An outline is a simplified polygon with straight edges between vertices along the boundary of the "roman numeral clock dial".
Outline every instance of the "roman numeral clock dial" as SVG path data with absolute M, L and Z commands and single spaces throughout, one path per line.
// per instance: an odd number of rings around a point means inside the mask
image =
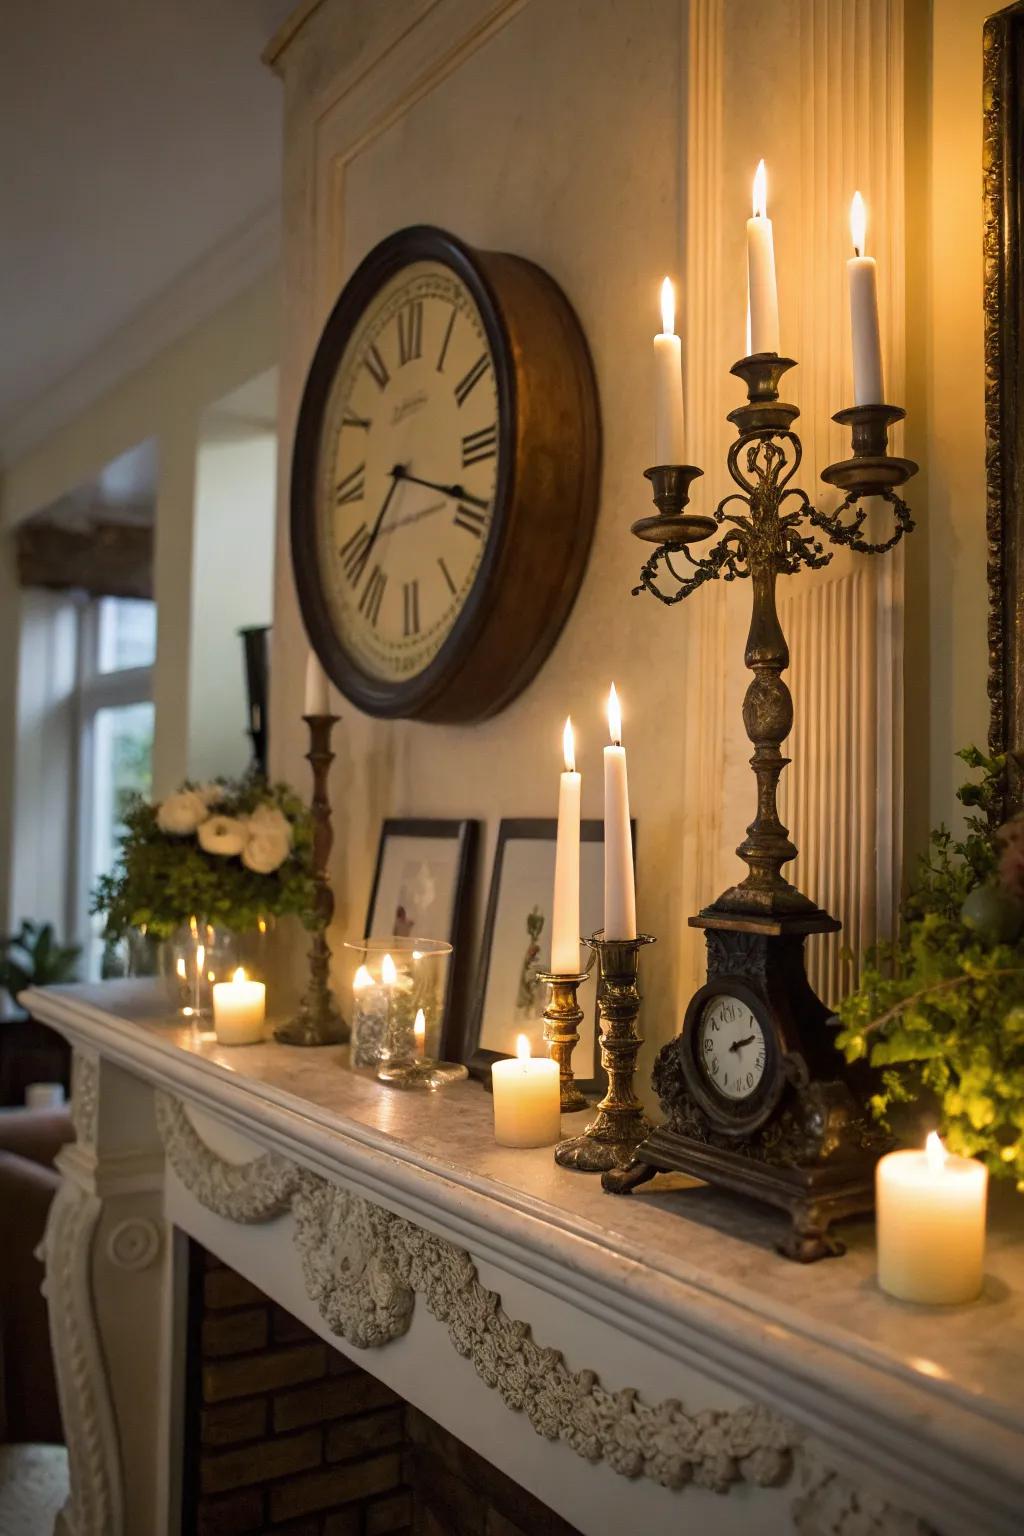
M 511 257 L 486 258 L 437 231 L 416 228 L 389 238 L 368 257 L 343 292 L 321 340 L 304 396 L 293 459 L 292 549 L 303 618 L 329 673 L 348 696 L 370 713 L 440 719 L 478 718 L 509 700 L 544 657 L 570 605 L 586 553 L 595 513 L 598 440 L 596 397 L 585 342 L 563 296 L 538 270 Z M 509 334 L 517 317 L 501 307 L 482 270 L 488 260 L 517 265 L 537 288 L 526 308 L 540 336 L 557 314 L 561 329 L 560 349 L 547 340 L 536 371 L 569 428 L 566 467 L 554 477 L 559 507 L 547 505 L 553 490 L 528 498 L 534 463 L 516 412 L 525 365 Z M 534 450 L 555 453 L 555 428 L 538 420 Z M 506 570 L 511 552 L 522 564 L 517 584 Z M 536 571 L 536 613 L 530 617 L 535 598 L 521 576 Z M 528 658 L 512 655 L 518 643 L 530 647 Z

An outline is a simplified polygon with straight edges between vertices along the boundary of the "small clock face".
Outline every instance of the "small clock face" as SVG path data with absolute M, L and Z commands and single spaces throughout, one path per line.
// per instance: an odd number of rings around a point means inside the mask
M 496 369 L 481 314 L 464 281 L 442 263 L 421 259 L 402 268 L 380 287 L 346 346 L 335 375 L 323 419 L 317 498 L 319 561 L 331 624 L 349 656 L 368 676 L 387 684 L 412 679 L 429 667 L 452 630 L 474 586 L 491 533 L 502 446 Z
M 757 1091 L 764 1076 L 766 1065 L 766 1041 L 761 1025 L 748 1004 L 736 997 L 724 993 L 713 996 L 704 1007 L 697 1029 L 697 1044 L 700 1067 L 710 1087 L 725 1098 L 736 1101 L 744 1100 Z

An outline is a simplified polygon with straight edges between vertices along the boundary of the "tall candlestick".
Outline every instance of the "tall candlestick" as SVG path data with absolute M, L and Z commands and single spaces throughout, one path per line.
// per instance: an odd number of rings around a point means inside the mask
M 305 695 L 304 716 L 329 716 L 331 712 L 327 677 L 316 654 L 310 649 L 307 661 L 305 684 Z
M 976 1160 L 949 1155 L 935 1132 L 928 1136 L 925 1151 L 898 1151 L 881 1158 L 876 1170 L 878 1278 L 881 1289 L 900 1299 L 932 1304 L 953 1304 L 974 1300 L 981 1291 L 983 1276 L 988 1169 Z
M 563 735 L 564 770 L 560 778 L 552 926 L 551 972 L 556 974 L 573 975 L 579 972 L 580 908 L 580 844 L 581 776 L 575 769 L 574 742 L 571 720 L 566 719 Z
M 779 352 L 779 316 L 772 221 L 767 217 L 765 164 L 763 158 L 758 164 L 753 183 L 753 213 L 747 224 L 747 248 L 750 355 Z
M 685 463 L 684 417 L 682 383 L 681 340 L 675 332 L 675 295 L 671 280 L 665 277 L 661 292 L 662 331 L 654 337 L 655 381 L 655 465 L 680 464 Z
M 850 297 L 854 393 L 855 405 L 883 404 L 885 400 L 878 306 L 876 261 L 865 255 L 866 211 L 862 195 L 857 191 L 852 199 L 850 213 L 850 231 L 855 254 L 847 263 Z
M 609 692 L 608 719 L 611 742 L 604 750 L 605 832 L 604 933 L 606 939 L 633 939 L 637 937 L 633 857 L 630 822 L 626 754 L 621 742 L 621 714 L 614 683 Z

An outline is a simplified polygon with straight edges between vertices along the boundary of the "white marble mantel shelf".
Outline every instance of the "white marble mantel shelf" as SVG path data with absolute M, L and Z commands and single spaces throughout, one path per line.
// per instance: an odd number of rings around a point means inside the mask
M 889 1484 L 908 1490 L 907 1506 L 947 1533 L 1015 1532 L 1024 1525 L 1024 1207 L 1012 1198 L 999 1200 L 991 1218 L 985 1296 L 969 1308 L 927 1309 L 887 1300 L 876 1287 L 871 1223 L 851 1221 L 841 1230 L 850 1248 L 846 1257 L 802 1268 L 775 1255 L 771 1241 L 780 1229 L 773 1214 L 703 1189 L 657 1189 L 618 1199 L 602 1193 L 598 1179 L 558 1169 L 549 1150 L 513 1151 L 494 1146 L 490 1098 L 478 1083 L 459 1084 L 435 1096 L 394 1092 L 347 1068 L 344 1047 L 310 1051 L 265 1044 L 233 1049 L 167 1020 L 161 994 L 150 984 L 124 982 L 33 991 L 24 999 L 36 1017 L 58 1029 L 76 1046 L 214 1116 L 240 1134 L 462 1243 L 477 1262 L 490 1263 L 707 1377 L 808 1427 L 850 1463 L 870 1462 Z

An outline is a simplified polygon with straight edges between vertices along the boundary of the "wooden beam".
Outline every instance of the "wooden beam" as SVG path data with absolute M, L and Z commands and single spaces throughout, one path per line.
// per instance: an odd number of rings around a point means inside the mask
M 53 590 L 80 590 L 92 595 L 152 599 L 153 528 L 127 523 L 102 523 L 86 529 L 74 529 L 30 521 L 20 525 L 14 532 L 18 577 L 21 587 L 41 587 Z

